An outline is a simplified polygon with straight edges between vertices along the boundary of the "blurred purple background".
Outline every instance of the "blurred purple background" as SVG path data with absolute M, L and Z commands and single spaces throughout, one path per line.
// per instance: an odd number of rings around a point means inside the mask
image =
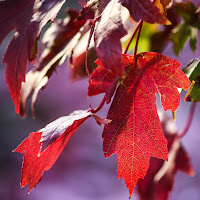
M 22 155 L 12 152 L 30 132 L 35 131 L 43 127 L 48 123 L 63 115 L 67 115 L 77 109 L 88 109 L 90 102 L 94 107 L 98 105 L 102 98 L 102 95 L 92 98 L 87 99 L 87 89 L 88 83 L 86 79 L 75 82 L 70 81 L 70 72 L 66 62 L 62 67 L 58 67 L 57 74 L 54 73 L 45 90 L 39 93 L 39 97 L 36 103 L 36 120 L 31 119 L 30 101 L 27 108 L 28 114 L 27 119 L 23 120 L 16 115 L 13 103 L 10 97 L 7 86 L 5 83 L 5 65 L 0 64 L 0 157 L 0 200 L 34 200 L 38 199 L 47 200 L 62 200 L 66 199 L 81 200 L 88 200 L 92 199 L 101 200 L 121 200 L 128 199 L 128 192 L 123 179 L 118 180 L 116 172 L 116 157 L 115 155 L 105 160 L 102 149 L 102 140 L 101 135 L 104 127 L 99 127 L 93 119 L 88 119 L 79 129 L 72 138 L 68 145 L 55 164 L 49 171 L 45 172 L 40 184 L 28 195 L 28 187 L 21 189 L 19 185 L 21 173 Z M 200 117 L 200 107 L 198 104 L 196 110 L 192 125 L 187 134 L 182 141 L 190 157 L 196 173 L 195 177 L 189 177 L 179 171 L 176 177 L 174 190 L 171 194 L 171 200 L 200 200 L 200 160 L 199 156 L 200 134 L 200 125 L 199 121 Z M 192 58 L 200 56 L 200 45 L 198 42 L 198 47 L 196 54 L 192 53 L 188 46 L 177 58 L 174 55 L 170 44 L 162 54 L 175 58 L 181 62 L 184 67 Z M 176 123 L 179 131 L 183 128 L 189 111 L 190 103 L 182 101 L 176 113 Z M 12 34 L 12 32 L 3 43 L 0 49 L 0 60 L 2 60 L 7 45 Z M 106 106 L 98 113 L 105 118 L 109 106 Z M 74 1 L 67 1 L 66 6 L 81 7 Z M 137 193 L 135 190 L 132 199 L 136 199 Z M 182 100 L 185 94 L 184 92 L 182 96 Z

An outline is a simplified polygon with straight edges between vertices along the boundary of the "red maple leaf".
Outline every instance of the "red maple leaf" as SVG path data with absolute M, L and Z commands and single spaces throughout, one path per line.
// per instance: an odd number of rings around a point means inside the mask
M 65 0 L 51 0 L 49 1 L 45 0 L 41 2 L 37 0 L 20 0 L 16 1 L 9 0 L 5 1 L 0 1 L 0 30 L 2 30 L 0 34 L 0 44 L 8 33 L 14 29 L 17 30 L 11 41 L 4 56 L 3 63 L 7 63 L 6 72 L 6 82 L 8 85 L 9 90 L 15 106 L 16 113 L 19 113 L 21 84 L 23 82 L 25 82 L 25 75 L 27 67 L 28 61 L 33 61 L 37 56 L 37 51 L 34 47 L 34 44 L 38 37 L 43 26 L 50 20 L 54 20 L 58 11 L 59 11 Z
M 164 135 L 160 121 L 157 113 L 156 102 L 156 93 L 159 93 L 161 97 L 161 102 L 165 110 L 175 111 L 179 105 L 180 97 L 177 87 L 187 90 L 190 82 L 184 73 L 179 69 L 180 63 L 175 60 L 158 53 L 149 52 L 147 53 L 141 53 L 137 55 L 137 63 L 135 67 L 135 58 L 132 56 L 132 64 L 127 71 L 127 75 L 118 88 L 108 114 L 107 118 L 113 121 L 105 127 L 103 134 L 104 141 L 103 148 L 106 158 L 117 152 L 117 173 L 119 178 L 123 177 L 128 188 L 130 196 L 132 195 L 135 186 L 139 178 L 144 178 L 144 177 L 149 166 L 149 161 L 151 156 L 167 160 L 168 151 L 167 148 L 167 141 Z M 124 55 L 125 60 L 126 58 L 131 56 Z
M 105 68 L 102 63 L 98 58 L 95 62 L 98 66 L 91 75 L 89 82 L 88 92 L 88 96 L 91 96 L 96 95 L 102 93 L 106 93 L 106 102 L 109 103 L 110 103 L 112 97 L 117 86 L 117 84 L 120 79 L 120 77 L 114 73 L 112 71 Z M 132 64 L 132 56 L 124 56 L 123 59 L 123 69 L 131 64 Z
M 89 117 L 94 117 L 99 125 L 104 124 L 108 124 L 110 121 L 90 112 L 87 110 L 74 111 L 71 115 L 62 117 L 50 123 L 44 128 L 36 132 L 32 132 L 13 152 L 24 153 L 24 159 L 22 168 L 21 187 L 28 186 L 30 183 L 29 192 L 33 189 L 40 180 L 44 172 L 50 169 L 56 161 L 71 138 L 76 131 L 85 120 Z

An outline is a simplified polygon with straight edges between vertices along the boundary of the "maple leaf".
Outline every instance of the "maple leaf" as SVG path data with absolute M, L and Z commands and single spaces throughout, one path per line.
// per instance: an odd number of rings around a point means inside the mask
M 27 100 L 33 92 L 32 99 L 32 112 L 33 118 L 35 115 L 34 109 L 36 100 L 37 100 L 38 92 L 47 85 L 49 79 L 54 71 L 55 71 L 56 67 L 62 65 L 66 58 L 66 57 L 71 56 L 73 50 L 76 46 L 82 36 L 85 35 L 85 31 L 89 29 L 89 26 L 87 25 L 84 26 L 86 20 L 80 20 L 82 21 L 77 20 L 79 13 L 74 10 L 67 10 L 68 17 L 61 20 L 56 20 L 45 33 L 43 39 L 43 43 L 47 42 L 47 46 L 44 50 L 41 56 L 39 61 L 33 69 L 29 71 L 26 75 L 26 82 L 22 84 L 21 90 L 20 107 L 20 115 L 25 118 L 26 114 L 26 106 Z
M 105 68 L 104 67 L 99 59 L 98 58 L 95 62 L 98 66 L 91 75 L 90 77 L 88 91 L 88 96 L 92 96 L 97 95 L 101 93 L 106 93 L 106 100 L 107 104 L 110 103 L 112 97 L 117 86 L 117 84 L 120 80 L 120 77 L 112 72 L 112 71 Z M 130 57 L 128 56 L 123 58 L 123 62 L 124 68 L 132 64 L 132 57 Z
M 30 183 L 29 192 L 33 189 L 40 180 L 44 172 L 50 169 L 56 161 L 60 155 L 70 139 L 80 126 L 87 118 L 91 117 L 95 118 L 96 121 L 99 125 L 104 124 L 108 124 L 110 121 L 90 112 L 91 111 L 85 110 L 80 110 L 72 113 L 68 116 L 62 117 L 50 123 L 44 128 L 36 132 L 32 132 L 13 152 L 24 153 L 24 159 L 22 168 L 21 187 L 28 186 Z
M 8 47 L 4 56 L 3 63 L 7 63 L 6 72 L 6 82 L 8 85 L 9 90 L 15 106 L 16 113 L 19 113 L 21 83 L 25 81 L 25 75 L 27 67 L 28 61 L 32 61 L 32 59 L 36 58 L 37 51 L 33 49 L 35 41 L 39 36 L 41 30 L 44 25 L 50 20 L 54 20 L 58 12 L 65 1 L 66 0 L 52 0 L 48 1 L 46 0 L 42 1 L 36 0 L 20 0 L 18 1 L 6 0 L 0 2 L 0 13 L 1 11 L 0 19 L 0 29 L 3 30 L 0 35 L 0 44 L 8 33 L 14 29 L 16 29 L 16 32 L 13 37 Z
M 161 97 L 161 102 L 164 110 L 170 109 L 172 112 L 176 110 L 180 101 L 180 96 L 177 87 L 187 90 L 190 82 L 186 75 L 179 69 L 180 63 L 175 60 L 158 53 L 149 52 L 147 53 L 141 53 L 137 55 L 137 64 L 135 67 L 135 60 L 132 56 L 132 64 L 127 72 L 127 76 L 120 85 L 117 90 L 107 116 L 108 119 L 112 120 L 109 125 L 105 126 L 103 134 L 103 149 L 106 158 L 117 152 L 117 173 L 119 178 L 124 178 L 129 191 L 130 197 L 139 178 L 144 178 L 149 165 L 150 157 L 155 157 L 167 160 L 167 141 L 164 135 L 157 112 L 156 105 L 156 98 L 155 94 L 159 93 Z M 125 54 L 124 57 L 128 57 Z
M 135 21 L 143 20 L 149 23 L 170 24 L 168 23 L 170 23 L 166 17 L 162 14 L 161 13 L 158 7 L 155 6 L 151 0 L 120 0 L 120 1 L 122 4 L 124 6 L 129 10 L 130 14 L 133 18 Z
M 168 200 L 169 193 L 172 189 L 174 184 L 176 174 L 179 170 L 191 176 L 195 174 L 189 158 L 186 151 L 181 143 L 178 135 L 177 134 L 177 130 L 173 119 L 171 119 L 164 114 L 160 112 L 161 121 L 164 133 L 167 139 L 168 143 L 169 157 L 168 162 L 161 160 L 156 159 L 151 157 L 149 168 L 146 175 L 144 179 L 140 179 L 138 182 L 137 187 L 140 198 L 140 200 Z

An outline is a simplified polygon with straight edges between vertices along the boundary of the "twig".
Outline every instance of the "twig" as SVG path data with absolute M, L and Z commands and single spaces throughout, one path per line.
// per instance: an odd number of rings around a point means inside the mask
M 190 108 L 190 109 L 186 123 L 186 124 L 183 130 L 179 133 L 179 137 L 181 138 L 181 137 L 185 136 L 191 125 L 193 118 L 196 106 L 196 103 L 193 102 Z
M 99 106 L 95 109 L 94 110 L 90 104 L 91 110 L 89 110 L 93 113 L 97 113 L 103 106 L 106 101 L 106 95 L 105 93 L 104 97 L 99 105 Z
M 140 26 L 142 20 L 140 20 L 135 29 L 128 43 L 124 52 L 124 54 L 126 54 L 129 48 L 132 41 L 138 30 L 138 29 Z

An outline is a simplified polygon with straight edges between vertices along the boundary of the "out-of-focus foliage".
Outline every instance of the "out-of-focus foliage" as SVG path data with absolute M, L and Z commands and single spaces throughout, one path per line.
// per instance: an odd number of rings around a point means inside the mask
M 185 97 L 185 100 L 188 101 L 196 102 L 200 102 L 200 59 L 195 59 L 189 63 L 188 66 L 183 69 L 183 70 L 192 82 L 192 83 L 189 90 L 188 91 Z

